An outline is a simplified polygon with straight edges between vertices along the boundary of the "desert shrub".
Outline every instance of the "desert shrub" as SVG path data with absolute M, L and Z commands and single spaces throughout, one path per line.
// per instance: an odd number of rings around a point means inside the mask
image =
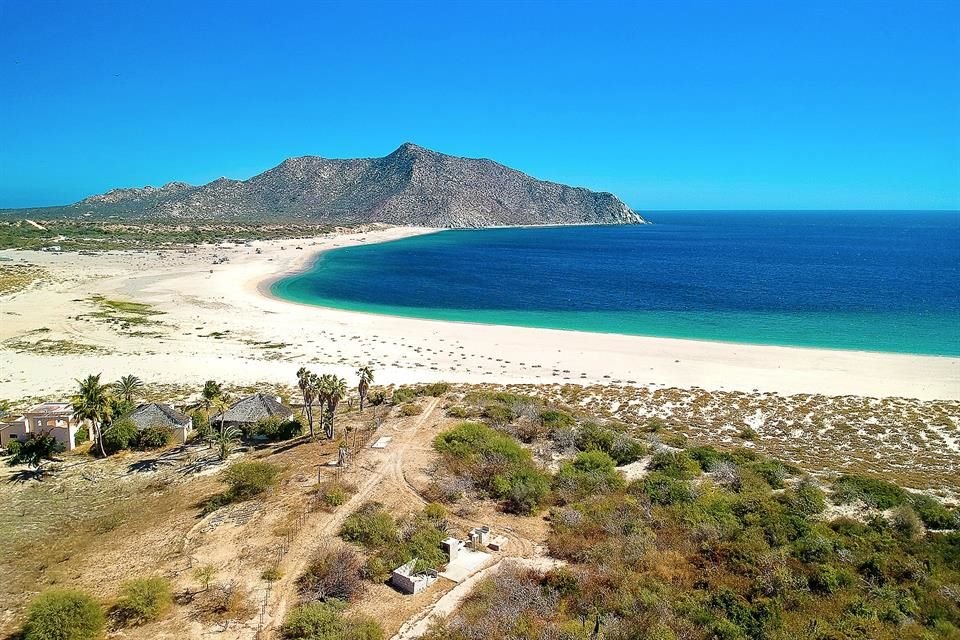
M 275 567 L 270 568 L 266 569 L 261 573 L 261 579 L 268 582 L 275 582 L 283 578 L 283 573 L 280 569 Z
M 241 430 L 244 440 L 256 440 L 273 442 L 285 440 L 302 435 L 305 429 L 305 424 L 302 416 L 296 415 L 283 419 L 277 416 L 271 416 L 262 419 L 252 425 L 244 425 Z
M 908 539 L 914 540 L 922 536 L 924 532 L 923 523 L 912 508 L 908 505 L 902 505 L 895 509 L 891 516 L 891 524 L 895 532 Z
M 582 451 L 600 451 L 605 453 L 615 460 L 618 465 L 628 464 L 641 458 L 646 452 L 646 447 L 639 441 L 622 432 L 600 426 L 589 422 L 582 425 L 578 431 L 576 446 Z
M 174 438 L 174 433 L 172 429 L 164 426 L 156 425 L 158 426 L 152 426 L 140 431 L 136 439 L 136 446 L 140 449 L 147 450 L 164 448 L 172 443 Z
M 536 467 L 529 452 L 521 447 L 515 439 L 479 423 L 463 423 L 450 430 L 441 433 L 435 438 L 434 447 L 443 455 L 446 466 L 456 474 L 468 477 L 479 488 L 494 498 L 503 500 L 506 509 L 514 513 L 529 514 L 544 504 L 549 493 L 550 482 L 548 476 Z
M 129 449 L 135 446 L 139 435 L 139 431 L 135 423 L 128 419 L 124 419 L 116 420 L 107 428 L 103 431 L 102 438 L 103 447 L 107 454 L 112 454 L 122 450 Z
M 547 409 L 540 412 L 540 420 L 543 427 L 551 431 L 563 427 L 572 427 L 575 423 L 575 418 L 569 413 L 559 409 Z
M 423 395 L 434 397 L 439 397 L 444 395 L 450 391 L 450 384 L 445 382 L 435 382 L 429 384 L 423 385 L 421 390 Z
M 329 508 L 333 508 L 341 506 L 346 503 L 350 496 L 354 491 L 353 487 L 342 482 L 336 481 L 327 481 L 317 486 L 315 490 L 324 504 Z
M 531 515 L 546 503 L 550 490 L 550 480 L 548 475 L 536 469 L 528 467 L 523 467 L 508 475 L 506 481 L 506 486 L 498 488 L 494 495 L 505 500 L 505 507 L 507 511 L 522 515 Z
M 340 546 L 330 549 L 324 549 L 314 557 L 304 573 L 297 580 L 297 588 L 302 601 L 324 602 L 333 599 L 349 602 L 360 596 L 364 589 L 361 573 L 364 562 L 357 552 L 346 546 Z
M 396 405 L 400 405 L 411 401 L 418 397 L 418 394 L 416 389 L 412 387 L 405 387 L 400 387 L 393 392 L 391 400 L 392 404 Z
M 158 619 L 171 608 L 173 601 L 172 591 L 169 581 L 160 577 L 134 579 L 127 582 L 121 587 L 120 596 L 111 613 L 121 626 L 138 626 Z
M 670 505 L 692 502 L 696 496 L 695 492 L 688 481 L 677 478 L 662 472 L 653 472 L 630 485 L 630 492 L 639 495 L 646 495 L 653 504 Z
M 410 402 L 402 405 L 399 411 L 400 416 L 405 417 L 409 417 L 418 415 L 423 412 L 423 407 L 419 404 Z
M 277 466 L 261 461 L 240 461 L 234 463 L 223 472 L 223 480 L 229 485 L 228 495 L 232 501 L 240 501 L 252 498 L 263 493 L 277 484 L 280 470 Z
M 377 548 L 396 543 L 399 539 L 399 534 L 396 523 L 391 515 L 384 508 L 382 504 L 374 502 L 369 502 L 364 504 L 355 512 L 346 518 L 340 530 L 340 536 L 346 540 L 370 548 Z
M 19 440 L 10 440 L 6 446 L 4 453 L 5 456 L 9 456 L 16 457 L 19 453 L 21 449 L 23 443 Z
M 853 475 L 843 475 L 833 483 L 833 500 L 841 505 L 860 500 L 873 507 L 884 510 L 903 504 L 909 500 L 909 494 L 897 485 L 885 481 Z
M 720 451 L 711 446 L 701 446 L 697 447 L 692 447 L 686 450 L 686 453 L 690 459 L 694 460 L 704 472 L 712 472 L 722 463 L 735 463 L 734 457 L 729 453 Z
M 739 431 L 738 436 L 742 439 L 750 441 L 753 441 L 759 438 L 759 434 L 750 426 L 745 426 Z
M 513 420 L 514 416 L 513 412 L 510 407 L 506 406 L 493 404 L 485 407 L 481 410 L 481 416 L 497 426 L 503 426 L 508 424 Z
M 810 481 L 805 480 L 800 482 L 794 487 L 786 489 L 781 497 L 781 502 L 792 512 L 804 516 L 816 515 L 824 511 L 826 507 L 826 500 L 823 491 Z
M 378 407 L 387 402 L 387 393 L 382 389 L 372 389 L 367 392 L 367 404 L 373 407 Z
M 227 585 L 217 585 L 196 595 L 193 601 L 193 605 L 199 619 L 204 622 L 215 622 L 223 624 L 238 620 L 246 620 L 252 617 L 257 611 L 256 605 L 251 601 L 250 594 L 235 583 L 231 583 Z
M 681 451 L 665 451 L 656 452 L 652 458 L 648 467 L 651 471 L 658 472 L 662 475 L 677 479 L 691 479 L 699 473 L 699 465 L 689 458 L 685 452 Z
M 23 632 L 23 640 L 94 640 L 101 637 L 105 629 L 106 621 L 102 608 L 92 597 L 80 591 L 55 589 L 43 592 L 33 600 L 29 606 Z
M 321 603 L 311 603 L 299 606 L 288 615 L 281 628 L 281 635 L 286 640 L 383 640 L 383 631 L 376 622 L 369 618 L 357 616 L 349 617 L 343 615 L 344 605 L 335 601 Z
M 447 411 L 447 415 L 451 417 L 461 419 L 465 419 L 473 417 L 473 411 L 466 407 L 462 405 L 455 405 L 448 408 Z
M 923 524 L 932 529 L 950 529 L 960 527 L 960 519 L 957 512 L 951 510 L 934 498 L 921 494 L 910 494 L 910 502 L 913 509 L 923 522 Z
M 13 466 L 22 464 L 39 469 L 44 460 L 52 460 L 56 454 L 64 451 L 64 445 L 51 435 L 44 433 L 39 433 L 19 443 L 9 451 L 10 455 L 7 460 L 8 465 Z
M 625 483 L 623 477 L 616 469 L 616 462 L 604 452 L 596 450 L 578 453 L 574 460 L 563 463 L 553 479 L 553 487 L 556 494 L 561 503 L 573 502 L 589 495 L 594 495 L 622 489 Z

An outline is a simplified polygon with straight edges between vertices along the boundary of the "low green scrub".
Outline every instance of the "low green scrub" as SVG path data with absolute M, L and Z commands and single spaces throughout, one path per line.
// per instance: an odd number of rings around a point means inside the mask
M 364 576 L 378 582 L 386 581 L 393 569 L 417 558 L 416 570 L 442 568 L 447 559 L 440 546 L 441 541 L 447 537 L 446 511 L 439 505 L 429 505 L 421 512 L 397 521 L 378 503 L 366 503 L 344 521 L 339 534 L 345 540 L 362 546 L 372 552 L 364 569 Z
M 574 502 L 588 496 L 604 494 L 623 489 L 625 485 L 623 475 L 616 470 L 616 462 L 608 455 L 601 451 L 580 452 L 573 461 L 563 462 L 553 479 L 553 489 L 556 500 L 562 504 Z
M 879 640 L 960 638 L 960 600 L 955 589 L 960 582 L 960 533 L 925 532 L 915 507 L 919 503 L 943 520 L 951 510 L 883 485 L 855 484 L 874 500 L 890 494 L 902 498 L 889 519 L 880 515 L 865 522 L 847 519 L 824 522 L 819 516 L 825 505 L 824 493 L 809 480 L 790 483 L 781 492 L 772 488 L 782 473 L 793 474 L 792 469 L 756 454 L 698 449 L 687 452 L 660 452 L 654 457 L 656 469 L 622 489 L 614 487 L 592 493 L 571 493 L 570 500 L 550 510 L 550 554 L 568 561 L 569 566 L 545 573 L 506 569 L 479 583 L 456 613 L 426 633 L 425 640 L 470 640 L 482 628 L 482 637 L 642 640 L 718 640 Z M 581 457 L 565 464 L 557 476 L 575 477 L 578 472 L 609 473 L 613 461 L 596 456 L 588 462 Z M 748 476 L 742 483 L 720 481 L 722 476 Z
M 441 454 L 444 465 L 454 474 L 468 478 L 477 488 L 496 499 L 504 501 L 505 508 L 509 511 L 522 514 L 532 513 L 545 504 L 549 495 L 550 478 L 537 467 L 530 454 L 515 439 L 482 424 L 466 422 L 440 434 L 434 439 L 434 447 Z
M 54 589 L 43 592 L 30 603 L 22 635 L 23 640 L 95 640 L 102 637 L 106 626 L 106 618 L 100 605 L 91 596 L 76 590 Z
M 260 420 L 252 425 L 245 425 L 241 430 L 243 439 L 247 441 L 266 441 L 271 442 L 287 440 L 297 437 L 303 434 L 305 430 L 305 424 L 301 416 L 294 416 L 284 419 L 274 416 Z
M 203 513 L 210 513 L 223 506 L 252 499 L 268 491 L 278 484 L 281 469 L 274 465 L 260 461 L 237 461 L 221 473 L 221 478 L 228 486 L 227 490 L 211 497 L 203 505 Z
M 121 627 L 138 626 L 157 620 L 170 610 L 173 604 L 173 596 L 169 581 L 159 577 L 130 580 L 121 587 L 120 597 L 112 609 L 111 614 Z
M 582 451 L 600 451 L 610 456 L 619 465 L 628 464 L 637 460 L 644 456 L 647 452 L 646 446 L 641 442 L 621 431 L 601 426 L 595 423 L 587 422 L 580 426 L 577 435 L 576 447 Z
M 304 604 L 296 608 L 288 614 L 281 628 L 281 635 L 284 640 L 383 640 L 384 636 L 382 629 L 373 619 L 355 615 L 351 616 L 345 615 L 345 605 L 337 601 L 333 601 Z
M 895 484 L 876 479 L 853 475 L 843 475 L 833 483 L 832 501 L 841 504 L 846 504 L 856 501 L 861 500 L 869 506 L 884 510 L 906 503 L 909 499 L 909 493 Z
M 153 426 L 140 431 L 136 440 L 136 444 L 137 448 L 145 450 L 160 449 L 168 446 L 173 443 L 174 438 L 174 434 L 173 430 L 167 427 L 159 426 Z
M 411 402 L 404 404 L 400 407 L 399 414 L 402 417 L 410 417 L 422 414 L 423 412 L 423 407 L 419 404 Z

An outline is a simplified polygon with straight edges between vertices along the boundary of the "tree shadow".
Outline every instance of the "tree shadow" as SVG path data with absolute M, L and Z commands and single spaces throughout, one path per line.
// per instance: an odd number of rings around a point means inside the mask
M 48 471 L 41 468 L 42 469 L 23 469 L 13 473 L 8 479 L 8 482 L 12 483 L 21 484 L 34 480 L 39 481 L 48 475 Z

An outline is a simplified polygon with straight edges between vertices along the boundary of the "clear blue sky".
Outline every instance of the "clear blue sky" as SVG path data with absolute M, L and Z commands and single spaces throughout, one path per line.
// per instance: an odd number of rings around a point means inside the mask
M 0 207 L 60 205 L 112 187 L 249 177 L 293 155 L 381 156 L 407 140 L 451 154 L 492 158 L 538 177 L 613 192 L 639 210 L 719 208 L 960 208 L 960 1 L 850 2 L 532 2 L 344 3 L 0 0 Z

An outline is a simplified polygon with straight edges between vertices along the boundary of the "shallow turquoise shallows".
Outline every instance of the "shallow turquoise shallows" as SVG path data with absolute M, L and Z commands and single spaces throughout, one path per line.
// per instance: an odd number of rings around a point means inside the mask
M 287 300 L 344 309 L 433 319 L 734 342 L 960 356 L 960 212 L 664 212 L 646 214 L 654 225 L 622 227 L 557 227 L 448 231 L 386 243 L 339 249 L 322 254 L 308 270 L 274 283 L 272 293 Z

